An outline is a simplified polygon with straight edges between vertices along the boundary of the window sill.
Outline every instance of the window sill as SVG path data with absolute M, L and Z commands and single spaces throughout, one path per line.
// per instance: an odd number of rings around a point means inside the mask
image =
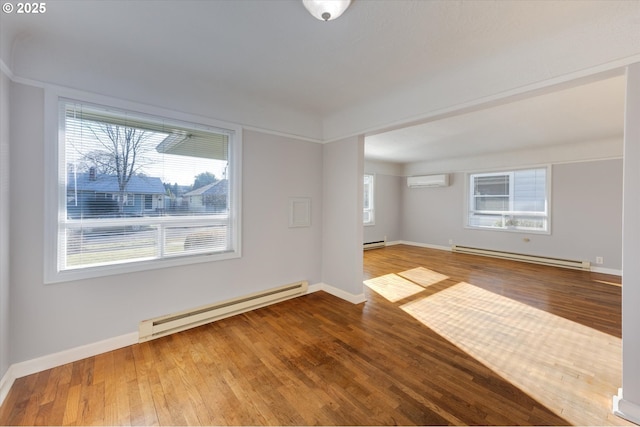
M 501 228 L 481 227 L 477 227 L 466 225 L 465 224 L 464 228 L 470 230 L 471 230 L 502 232 L 521 234 L 545 235 L 552 235 L 550 230 L 543 230 L 539 231 L 533 230 L 526 230 L 510 228 Z
M 221 253 L 214 253 L 198 255 L 182 256 L 173 258 L 153 259 L 126 264 L 117 264 L 101 266 L 80 268 L 76 270 L 69 270 L 49 272 L 45 272 L 44 284 L 48 284 L 68 282 L 80 280 L 91 279 L 135 272 L 155 270 L 165 268 L 195 264 L 241 258 L 240 250 Z

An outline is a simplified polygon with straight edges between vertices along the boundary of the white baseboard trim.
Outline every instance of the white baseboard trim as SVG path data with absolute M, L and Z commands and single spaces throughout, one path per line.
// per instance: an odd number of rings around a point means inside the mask
M 15 380 L 17 379 L 13 373 L 12 365 L 8 369 L 0 381 L 0 405 L 2 405 L 12 386 Z
M 609 275 L 622 276 L 622 270 L 605 268 L 601 267 L 596 267 L 592 265 L 591 267 L 591 271 L 596 273 L 609 274 Z
M 128 334 L 77 347 L 52 354 L 21 362 L 11 365 L 6 373 L 0 382 L 0 404 L 2 404 L 15 380 L 22 377 L 86 358 L 94 356 L 138 343 L 138 332 L 133 332 Z
M 315 284 L 309 286 L 307 293 L 311 293 L 319 291 L 324 291 L 332 295 L 349 302 L 353 304 L 358 304 L 362 303 L 366 301 L 366 297 L 364 293 L 358 294 L 351 294 L 343 290 L 327 284 L 322 282 Z
M 623 396 L 623 391 L 621 387 L 618 391 L 618 395 L 613 396 L 613 413 L 618 416 L 634 423 L 640 425 L 640 405 L 637 404 L 624 399 Z
M 397 241 L 399 242 L 395 244 L 403 244 L 412 246 L 421 247 L 451 252 L 451 247 L 449 246 L 445 246 L 429 244 L 416 242 L 408 241 Z
M 138 343 L 138 332 L 133 332 L 128 334 L 77 347 L 26 361 L 17 363 L 12 366 L 16 378 L 19 378 L 69 363 L 121 348 Z
M 447 251 L 451 252 L 451 246 L 444 246 L 429 244 L 422 243 L 409 241 L 395 241 L 393 242 L 388 242 L 386 246 L 392 245 L 403 244 L 413 246 Z M 607 274 L 611 275 L 622 276 L 622 270 L 598 267 L 592 265 L 590 271 L 597 273 Z

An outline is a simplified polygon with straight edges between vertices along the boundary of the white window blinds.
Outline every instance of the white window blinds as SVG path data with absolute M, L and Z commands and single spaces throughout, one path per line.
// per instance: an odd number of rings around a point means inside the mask
M 237 191 L 233 173 L 237 161 L 232 154 L 236 135 L 234 130 L 177 121 L 154 116 L 62 99 L 59 103 L 58 178 L 60 191 L 58 215 L 57 271 L 88 269 L 198 255 L 212 255 L 233 252 L 237 247 Z

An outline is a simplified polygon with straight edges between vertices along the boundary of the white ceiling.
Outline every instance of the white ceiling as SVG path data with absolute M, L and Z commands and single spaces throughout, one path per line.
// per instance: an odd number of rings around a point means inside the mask
M 321 141 L 388 127 L 389 123 L 410 122 L 430 111 L 553 78 L 567 73 L 640 53 L 640 1 L 551 1 L 355 0 L 343 16 L 334 21 L 320 22 L 311 17 L 298 0 L 126 1 L 104 0 L 49 0 L 46 13 L 37 16 L 1 13 L 0 58 L 16 77 L 158 105 L 171 101 L 171 108 Z M 509 149 L 509 144 L 536 145 L 621 134 L 621 78 L 559 93 L 369 137 L 366 145 L 367 157 L 402 162 L 467 155 L 480 151 Z
M 365 147 L 365 158 L 403 163 L 431 161 L 533 149 L 548 146 L 615 139 L 621 139 L 623 135 L 625 84 L 625 77 L 619 76 L 535 96 L 467 113 L 430 121 L 426 123 L 368 136 Z

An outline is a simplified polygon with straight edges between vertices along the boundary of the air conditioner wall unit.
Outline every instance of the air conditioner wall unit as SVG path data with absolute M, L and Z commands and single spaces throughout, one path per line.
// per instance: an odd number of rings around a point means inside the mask
M 415 176 L 407 177 L 407 184 L 409 188 L 430 187 L 444 187 L 449 185 L 449 174 L 436 174 L 438 175 Z

